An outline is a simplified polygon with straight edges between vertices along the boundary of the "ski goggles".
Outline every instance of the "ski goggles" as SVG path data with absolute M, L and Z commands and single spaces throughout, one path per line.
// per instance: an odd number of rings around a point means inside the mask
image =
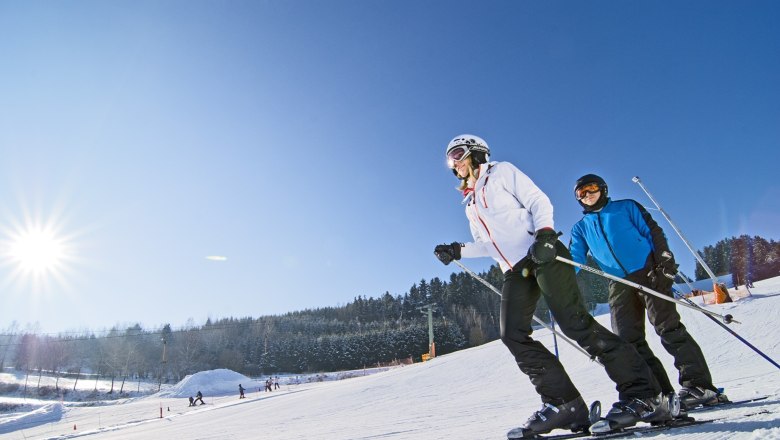
M 470 150 L 467 145 L 460 145 L 453 148 L 447 152 L 447 159 L 448 167 L 452 169 L 455 167 L 455 163 L 464 159 L 470 154 Z
M 600 186 L 596 183 L 590 183 L 580 187 L 575 190 L 575 195 L 577 200 L 581 200 L 588 194 L 594 194 L 601 191 Z

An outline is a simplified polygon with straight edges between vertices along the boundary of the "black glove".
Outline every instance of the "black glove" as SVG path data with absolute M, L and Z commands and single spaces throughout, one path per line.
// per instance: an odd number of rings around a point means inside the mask
M 673 285 L 679 265 L 675 261 L 673 254 L 667 250 L 655 253 L 654 258 L 656 263 L 647 275 L 650 282 L 650 287 L 654 290 L 664 293 L 669 292 Z
M 451 261 L 455 260 L 459 260 L 461 257 L 461 249 L 462 245 L 458 242 L 454 242 L 450 244 L 440 244 L 435 247 L 434 253 L 439 260 L 447 266 Z
M 552 229 L 542 229 L 537 231 L 534 235 L 535 240 L 529 249 L 529 253 L 533 261 L 538 264 L 544 264 L 553 261 L 557 255 L 556 244 L 558 238 L 561 234 Z

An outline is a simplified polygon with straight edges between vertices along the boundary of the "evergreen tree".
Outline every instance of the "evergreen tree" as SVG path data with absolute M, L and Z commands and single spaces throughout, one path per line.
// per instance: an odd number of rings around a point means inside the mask
M 747 235 L 729 238 L 720 241 L 713 246 L 706 246 L 701 253 L 702 257 L 705 262 L 717 276 L 731 273 L 734 281 L 742 283 L 748 279 L 752 281 L 777 276 L 780 272 L 780 245 L 773 240 L 769 241 L 759 236 L 751 237 Z M 695 276 L 697 280 L 710 278 L 705 270 L 697 263 Z

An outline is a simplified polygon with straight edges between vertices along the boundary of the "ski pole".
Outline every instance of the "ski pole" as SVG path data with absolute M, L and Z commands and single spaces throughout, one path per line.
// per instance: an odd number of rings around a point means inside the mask
M 700 307 L 687 298 L 683 298 L 685 302 L 666 296 L 638 284 L 603 272 L 603 271 L 557 256 L 556 259 L 560 261 L 588 271 L 604 277 L 630 286 L 636 288 L 641 291 L 701 312 L 736 338 L 754 351 L 759 355 L 776 367 L 780 370 L 780 365 L 759 349 L 746 340 L 722 322 L 714 318 L 717 316 L 727 323 L 740 323 L 734 319 L 730 314 L 723 316 Z
M 730 333 L 741 342 L 749 347 L 754 351 L 760 356 L 765 359 L 771 364 L 780 369 L 780 365 L 779 365 L 762 351 L 755 347 L 749 342 L 739 335 L 733 330 L 729 328 L 721 322 L 709 315 L 707 315 L 714 323 L 720 325 L 725 330 Z M 693 292 L 693 286 L 689 283 L 685 274 L 681 272 L 682 278 L 691 290 Z M 694 304 L 694 302 L 684 296 L 679 297 L 684 301 Z
M 604 272 L 598 269 L 570 260 L 560 256 L 555 256 L 557 260 L 581 269 L 637 289 L 643 292 L 680 305 L 686 307 L 702 312 L 709 316 L 717 317 L 721 319 L 726 323 L 739 323 L 739 321 L 734 320 L 732 314 L 722 315 L 702 308 L 692 303 L 687 303 L 669 296 L 663 294 L 634 282 Z
M 693 285 L 687 280 L 689 279 L 686 274 L 685 274 L 680 270 L 678 270 L 678 274 L 679 273 L 681 278 L 684 282 L 689 288 L 692 294 L 694 289 Z
M 601 364 L 601 363 L 582 348 L 563 335 L 558 332 L 546 323 L 534 315 L 533 314 L 533 319 L 555 335 L 560 336 L 563 340 L 582 353 L 591 359 L 591 360 Z M 458 265 L 461 269 L 478 281 L 500 296 L 501 296 L 501 292 L 494 286 L 457 260 L 453 260 L 454 263 Z
M 717 278 L 713 272 L 700 256 L 693 248 L 692 246 L 673 222 L 669 216 L 649 192 L 640 180 L 638 176 L 632 178 L 633 182 L 638 184 L 658 209 L 675 231 L 696 259 L 713 281 L 713 283 L 717 283 Z
M 559 358 L 558 346 L 557 341 L 556 333 L 553 333 L 553 339 L 555 350 L 555 354 L 556 358 Z M 551 311 L 549 310 L 548 309 L 548 314 L 550 321 L 551 328 L 554 330 L 555 328 L 555 321 Z
M 706 316 L 724 329 L 731 334 L 740 341 L 753 350 L 762 357 L 780 370 L 780 365 L 756 347 L 739 335 L 737 333 L 727 326 L 713 317 L 707 314 Z M 692 305 L 696 305 L 691 300 L 683 296 L 682 299 Z
M 776 367 L 780 369 L 780 365 L 770 358 L 764 353 L 728 327 L 716 319 L 706 314 L 707 317 L 730 333 L 736 338 L 753 350 L 762 357 Z M 693 286 L 689 283 L 685 274 L 680 271 L 682 278 L 693 292 Z M 684 296 L 680 296 L 681 299 L 691 304 L 695 304 L 692 301 Z

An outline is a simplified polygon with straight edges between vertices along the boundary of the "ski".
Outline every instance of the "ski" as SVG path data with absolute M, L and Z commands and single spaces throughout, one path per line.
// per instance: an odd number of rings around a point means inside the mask
M 712 410 L 722 408 L 728 408 L 732 407 L 746 404 L 767 399 L 770 396 L 760 396 L 756 397 L 747 399 L 731 401 L 731 400 L 710 405 L 701 405 L 685 410 L 688 412 L 695 412 L 699 411 Z
M 700 420 L 696 420 L 692 418 L 685 418 L 681 419 L 675 419 L 669 423 L 657 425 L 647 425 L 631 427 L 616 431 L 596 434 L 591 434 L 591 436 L 584 438 L 593 439 L 600 439 L 625 437 L 647 433 L 670 430 L 671 429 L 693 426 L 709 423 L 714 421 L 716 419 Z
M 587 432 L 580 432 L 564 434 L 554 435 L 544 434 L 546 435 L 537 435 L 530 437 L 518 437 L 510 438 L 510 440 L 521 439 L 535 439 L 542 440 L 540 439 L 553 440 L 578 439 L 578 438 L 587 439 L 591 434 Z
M 699 425 L 712 422 L 716 419 L 701 420 L 685 419 L 678 419 L 670 423 L 659 425 L 647 425 L 630 427 L 615 431 L 597 434 L 586 432 L 559 434 L 539 434 L 529 437 L 516 437 L 518 439 L 555 440 L 578 439 L 588 440 L 609 439 L 627 437 L 648 433 L 664 431 L 672 429 Z

